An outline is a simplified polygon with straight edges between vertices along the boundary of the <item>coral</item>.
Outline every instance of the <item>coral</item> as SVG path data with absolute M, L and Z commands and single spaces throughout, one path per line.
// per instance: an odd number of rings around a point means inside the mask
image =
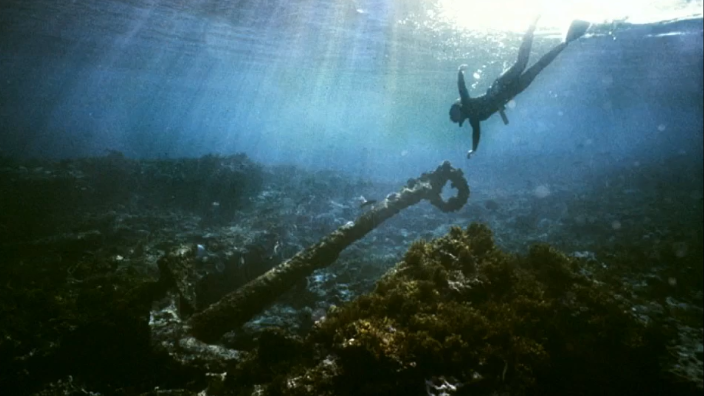
M 145 281 L 140 275 L 127 271 L 116 274 L 109 273 L 110 263 L 97 259 L 81 268 L 72 260 L 47 266 L 41 257 L 36 257 L 22 265 L 0 266 L 0 277 L 6 280 L 0 288 L 3 297 L 0 301 L 0 354 L 0 387 L 4 394 L 22 395 L 34 391 L 43 384 L 72 376 L 81 379 L 95 389 L 108 393 L 129 383 L 140 387 L 158 377 L 163 380 L 165 372 L 172 368 L 164 356 L 152 352 L 150 345 L 149 311 L 154 285 Z M 82 279 L 67 278 L 71 273 L 81 272 Z
M 551 196 L 537 199 L 532 190 L 497 177 L 494 190 L 478 183 L 474 203 L 448 214 L 426 204 L 413 206 L 345 249 L 335 263 L 296 284 L 265 311 L 221 339 L 224 345 L 208 345 L 185 335 L 181 318 L 191 309 L 194 284 L 196 312 L 372 208 L 358 209 L 358 195 L 380 200 L 397 184 L 357 182 L 335 172 L 311 172 L 287 166 L 262 168 L 252 163 L 252 189 L 230 190 L 212 183 L 234 181 L 246 174 L 237 171 L 226 177 L 216 169 L 237 169 L 235 162 L 249 163 L 243 156 L 188 159 L 131 160 L 114 151 L 105 157 L 52 161 L 0 161 L 0 387 L 3 394 L 22 395 L 88 394 L 195 395 L 200 393 L 238 395 L 450 394 L 625 394 L 702 394 L 702 223 L 701 162 L 690 170 L 668 159 L 668 166 L 642 166 L 587 182 L 582 178 L 551 183 Z M 472 232 L 450 226 L 480 220 L 488 223 L 501 250 L 531 253 L 521 257 L 499 252 L 485 227 L 475 225 Z M 530 221 L 527 228 L 514 227 L 517 216 Z M 183 246 L 190 252 L 178 258 L 168 255 Z M 498 209 L 485 207 L 485 199 L 496 199 Z M 231 191 L 234 204 L 223 201 Z M 265 177 L 261 191 L 255 179 Z M 202 243 L 205 255 L 194 249 Z M 376 284 L 403 257 L 403 261 Z
M 579 273 L 579 262 L 546 245 L 535 245 L 525 258 L 504 253 L 494 246 L 491 232 L 485 225 L 473 224 L 464 230 L 454 226 L 446 236 L 429 242 L 417 241 L 410 248 L 402 261 L 379 281 L 374 291 L 330 312 L 308 337 L 301 348 L 317 351 L 318 361 L 291 362 L 289 380 L 271 381 L 268 394 L 400 395 L 424 394 L 427 379 L 457 378 L 456 394 L 487 395 L 497 392 L 550 395 L 629 394 L 654 394 L 677 391 L 661 374 L 660 358 L 666 351 L 666 333 L 660 328 L 640 322 L 627 310 L 620 297 L 604 285 Z
M 263 171 L 261 165 L 256 164 L 243 154 L 227 156 L 208 156 L 170 160 L 136 160 L 124 157 L 121 153 L 114 151 L 103 157 L 66 160 L 56 163 L 44 160 L 31 169 L 0 162 L 0 230 L 0 236 L 5 241 L 15 242 L 52 235 L 61 231 L 65 223 L 76 221 L 72 218 L 79 208 L 82 212 L 115 210 L 121 206 L 131 208 L 139 207 L 163 210 L 167 209 L 199 214 L 212 223 L 226 221 L 237 210 L 245 206 L 251 198 L 259 193 L 263 184 Z

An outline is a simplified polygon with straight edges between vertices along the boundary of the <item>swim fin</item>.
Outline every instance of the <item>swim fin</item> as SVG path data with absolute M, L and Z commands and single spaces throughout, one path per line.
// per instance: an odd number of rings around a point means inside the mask
M 571 24 L 565 38 L 565 42 L 569 43 L 583 36 L 586 32 L 590 26 L 589 22 L 582 20 L 574 20 Z

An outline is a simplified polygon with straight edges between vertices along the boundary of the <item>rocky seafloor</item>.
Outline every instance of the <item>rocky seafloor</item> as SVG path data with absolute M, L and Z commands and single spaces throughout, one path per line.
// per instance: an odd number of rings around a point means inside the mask
M 701 394 L 703 325 L 702 168 L 670 161 L 668 167 L 621 167 L 606 178 L 596 176 L 535 185 L 505 186 L 469 181 L 473 192 L 467 205 L 455 213 L 442 213 L 426 201 L 406 209 L 345 250 L 335 263 L 302 280 L 267 310 L 209 345 L 183 331 L 183 321 L 371 208 L 360 206 L 359 196 L 381 199 L 403 185 L 350 179 L 336 172 L 307 171 L 289 166 L 263 167 L 243 155 L 166 160 L 132 160 L 114 151 L 103 157 L 56 161 L 0 161 L 0 395 L 610 395 Z M 181 272 L 168 265 L 167 256 L 177 250 L 189 259 Z

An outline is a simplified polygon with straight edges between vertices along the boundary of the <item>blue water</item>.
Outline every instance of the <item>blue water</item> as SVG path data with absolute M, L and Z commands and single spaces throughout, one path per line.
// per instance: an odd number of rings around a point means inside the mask
M 502 31 L 480 32 L 444 25 L 426 13 L 429 2 L 372 1 L 121 1 L 88 0 L 82 1 L 5 1 L 0 14 L 0 149 L 3 155 L 22 157 L 77 157 L 104 154 L 107 148 L 138 158 L 198 156 L 209 153 L 243 152 L 265 164 L 290 163 L 310 168 L 332 169 L 379 179 L 404 180 L 447 160 L 474 173 L 475 179 L 510 179 L 514 174 L 559 174 L 571 180 L 627 164 L 667 163 L 669 158 L 683 156 L 702 162 L 703 25 L 701 15 L 645 24 L 596 25 L 588 36 L 568 47 L 516 101 L 516 107 L 509 110 L 510 125 L 504 126 L 497 115 L 484 123 L 479 153 L 469 161 L 464 157 L 471 140 L 468 125 L 460 129 L 448 120 L 448 107 L 457 97 L 455 76 L 458 64 L 468 63 L 471 92 L 479 95 L 515 56 L 521 35 Z M 538 31 L 532 54 L 533 61 L 560 41 L 559 35 L 547 28 Z M 472 82 L 472 71 L 480 70 L 483 78 Z
M 498 248 L 520 254 L 536 242 L 546 242 L 583 261 L 578 288 L 558 287 L 559 304 L 580 309 L 575 318 L 609 318 L 605 328 L 629 332 L 606 293 L 592 296 L 588 284 L 613 285 L 613 301 L 640 321 L 656 324 L 643 345 L 652 344 L 661 324 L 674 339 L 666 367 L 701 393 L 702 277 L 702 179 L 704 175 L 704 24 L 701 0 L 644 0 L 619 20 L 594 21 L 586 36 L 570 44 L 507 109 L 508 126 L 496 114 L 482 124 L 483 136 L 477 154 L 467 160 L 472 130 L 449 122 L 448 109 L 457 97 L 457 66 L 466 63 L 469 93 L 479 96 L 516 57 L 522 30 L 456 25 L 442 17 L 436 0 L 7 0 L 0 3 L 0 348 L 0 396 L 44 388 L 43 394 L 132 393 L 183 386 L 203 390 L 205 374 L 229 369 L 225 391 L 237 391 L 239 374 L 211 348 L 198 351 L 177 340 L 181 333 L 173 306 L 213 301 L 342 226 L 378 212 L 374 203 L 360 208 L 361 198 L 379 201 L 411 179 L 447 160 L 463 171 L 471 189 L 470 202 L 458 211 L 444 214 L 426 201 L 388 220 L 337 256 L 337 242 L 320 245 L 325 255 L 339 259 L 250 323 L 256 331 L 285 323 L 286 331 L 306 333 L 327 309 L 367 292 L 384 272 L 399 261 L 413 241 L 442 237 L 454 226 L 480 222 L 491 227 Z M 621 341 L 595 343 L 616 351 L 613 355 L 550 339 L 553 350 L 569 350 L 566 368 L 583 364 L 570 356 L 624 362 L 647 360 L 589 384 L 643 387 L 660 379 L 649 377 L 651 356 L 620 357 Z M 481 264 L 495 273 L 486 281 L 471 255 L 471 276 L 455 264 L 465 259 L 465 242 L 447 240 L 434 248 L 454 261 L 444 296 L 459 294 L 493 279 L 514 277 L 499 265 Z M 511 364 L 541 352 L 529 337 L 551 334 L 528 323 L 518 327 L 518 317 L 498 304 L 488 312 L 533 335 L 511 334 L 518 359 L 476 361 L 490 373 L 523 377 Z M 539 24 L 530 60 L 534 61 L 560 42 L 562 28 L 545 19 Z M 136 283 L 153 284 L 161 290 L 170 278 L 178 284 L 166 300 L 126 303 L 147 296 Z M 239 156 L 198 161 L 133 161 L 124 159 L 167 159 L 242 152 L 263 166 L 254 165 Z M 371 339 L 429 341 L 385 324 Z M 536 269 L 558 282 L 576 280 L 550 262 L 544 271 L 524 259 L 526 278 Z M 486 350 L 499 357 L 513 327 L 501 326 Z M 287 369 L 293 345 L 275 338 L 272 345 L 285 347 L 280 362 L 263 352 L 272 367 Z M 195 248 L 199 260 L 177 259 L 175 276 L 167 252 L 186 252 L 185 245 Z M 479 368 L 465 367 L 460 380 L 483 387 Z M 250 330 L 245 329 L 225 344 L 248 351 Z M 402 382 L 417 363 L 398 360 L 395 348 L 382 348 L 394 362 L 403 364 Z M 537 389 L 562 389 L 564 378 L 543 378 Z M 324 377 L 341 367 L 327 356 L 317 367 Z M 311 377 L 295 368 L 285 383 L 302 385 Z M 576 333 L 576 342 L 592 345 L 604 335 Z M 530 307 L 541 288 L 534 287 L 517 308 Z M 53 163 L 30 160 L 94 157 L 104 158 Z M 569 377 L 590 382 L 598 367 Z M 488 8 L 505 0 L 465 0 Z M 568 340 L 572 328 L 549 323 Z M 596 5 L 625 4 L 627 0 L 592 0 Z M 597 311 L 577 303 L 600 300 Z M 266 383 L 268 374 L 256 374 L 251 380 Z M 546 371 L 540 356 L 535 373 Z M 353 233 L 349 225 L 334 237 Z M 564 364 L 552 354 L 550 366 Z M 416 378 L 420 390 L 429 378 Z M 480 286 L 493 299 L 493 288 Z M 455 193 L 446 185 L 446 199 Z

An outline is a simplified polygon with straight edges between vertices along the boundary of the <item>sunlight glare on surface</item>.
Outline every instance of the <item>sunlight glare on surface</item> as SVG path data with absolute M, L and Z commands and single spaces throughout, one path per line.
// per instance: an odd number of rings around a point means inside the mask
M 582 19 L 596 23 L 627 19 L 635 23 L 643 23 L 659 20 L 674 8 L 678 8 L 678 3 L 673 0 L 654 0 L 650 1 L 636 0 L 494 0 L 490 1 L 482 0 L 439 0 L 440 17 L 462 29 L 485 31 L 497 30 L 502 31 L 521 32 L 528 26 L 533 18 L 540 15 L 539 30 L 545 30 L 564 29 L 573 19 Z

